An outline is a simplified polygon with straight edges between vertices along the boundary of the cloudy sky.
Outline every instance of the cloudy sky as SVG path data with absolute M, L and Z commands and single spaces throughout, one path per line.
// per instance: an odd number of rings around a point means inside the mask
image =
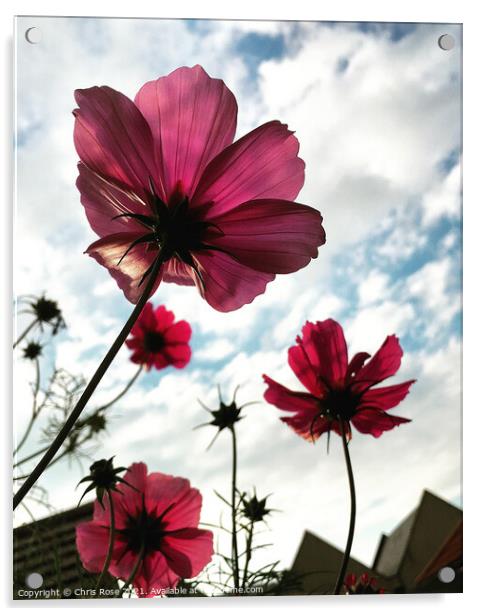
M 298 386 L 286 363 L 286 352 L 305 321 L 337 318 L 345 328 L 350 350 L 375 352 L 388 334 L 398 334 L 406 354 L 397 380 L 417 378 L 411 393 L 396 412 L 414 421 L 378 438 L 355 433 L 351 448 L 358 493 L 358 516 L 353 555 L 370 564 L 382 532 L 388 532 L 415 507 L 424 488 L 460 505 L 460 362 L 461 340 L 460 87 L 461 30 L 459 26 L 384 24 L 130 20 L 71 18 L 18 18 L 17 23 L 17 201 L 15 247 L 15 291 L 18 295 L 44 292 L 60 302 L 69 327 L 46 353 L 45 373 L 55 364 L 89 377 L 132 309 L 106 271 L 82 252 L 96 238 L 86 221 L 75 186 L 77 157 L 72 141 L 74 89 L 106 84 L 133 97 L 142 84 L 183 65 L 201 64 L 210 75 L 222 78 L 238 99 L 238 137 L 270 119 L 279 119 L 296 132 L 306 164 L 306 181 L 298 200 L 321 210 L 328 238 L 317 260 L 295 275 L 279 276 L 255 302 L 231 314 L 216 313 L 190 288 L 162 284 L 153 298 L 193 324 L 193 360 L 185 370 L 146 374 L 112 412 L 108 435 L 95 451 L 96 458 L 115 455 L 123 465 L 143 459 L 152 470 L 188 477 L 204 494 L 203 521 L 217 524 L 222 507 L 212 490 L 228 494 L 230 475 L 230 436 L 223 433 L 209 452 L 210 429 L 191 431 L 208 417 L 196 399 L 215 407 L 218 382 L 227 399 L 239 384 L 239 401 L 263 400 L 262 372 L 294 388 Z M 249 407 L 239 427 L 239 485 L 243 489 L 257 488 L 280 512 L 272 515 L 265 539 L 276 544 L 259 559 L 290 565 L 305 528 L 342 547 L 348 525 L 348 491 L 340 439 L 333 438 L 328 455 L 324 439 L 314 446 L 302 440 L 279 421 L 280 411 L 264 403 Z M 55 508 L 73 507 L 79 495 L 74 486 L 84 473 L 75 463 L 54 466 L 41 480 Z M 20 436 L 29 417 L 32 367 L 19 358 L 15 372 L 15 429 Z M 109 399 L 136 370 L 123 348 L 92 401 L 92 407 Z M 24 39 L 26 28 L 40 26 L 43 40 L 34 46 Z M 455 49 L 442 52 L 436 40 L 446 32 L 455 36 Z M 35 430 L 24 454 L 34 451 L 39 434 Z M 34 515 L 45 515 L 45 510 L 29 503 Z M 29 519 L 19 510 L 18 523 Z M 18 331 L 28 322 L 19 318 Z

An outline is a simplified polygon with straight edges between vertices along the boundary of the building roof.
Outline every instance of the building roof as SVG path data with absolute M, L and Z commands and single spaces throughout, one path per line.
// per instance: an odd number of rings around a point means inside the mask
M 369 566 L 351 558 L 347 571 L 359 575 L 366 572 L 377 579 L 380 587 L 384 588 L 389 592 L 416 592 L 420 581 L 420 574 L 433 562 L 432 569 L 448 554 L 454 552 L 459 536 L 456 529 L 461 528 L 462 514 L 461 510 L 428 491 L 424 491 L 417 508 L 407 515 L 391 533 L 382 535 L 373 563 Z M 301 576 L 304 593 L 323 594 L 331 591 L 336 579 L 343 552 L 323 539 L 306 530 L 292 567 L 292 574 Z M 447 592 L 454 592 L 448 583 L 443 589 Z

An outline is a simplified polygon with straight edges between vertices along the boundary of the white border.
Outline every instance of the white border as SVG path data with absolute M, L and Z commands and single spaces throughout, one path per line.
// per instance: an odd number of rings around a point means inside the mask
M 342 614 L 355 611 L 406 613 L 408 608 L 413 614 L 453 614 L 454 609 L 469 613 L 472 602 L 479 609 L 478 586 L 481 572 L 476 543 L 480 544 L 481 492 L 480 429 L 482 409 L 479 390 L 481 357 L 480 320 L 482 315 L 481 286 L 481 256 L 480 191 L 482 171 L 480 116 L 482 105 L 480 90 L 480 62 L 482 42 L 482 23 L 478 18 L 477 3 L 472 0 L 427 0 L 390 2 L 386 0 L 341 0 L 321 3 L 314 0 L 297 0 L 281 6 L 279 1 L 244 0 L 240 3 L 217 0 L 178 0 L 172 3 L 150 0 L 138 0 L 120 5 L 96 0 L 70 3 L 60 0 L 4 0 L 1 7 L 0 27 L 2 50 L 2 112 L 0 116 L 0 132 L 3 138 L 0 159 L 2 198 L 0 225 L 2 244 L 2 267 L 0 303 L 2 307 L 0 385 L 4 403 L 0 407 L 3 441 L 2 503 L 1 507 L 3 546 L 10 545 L 10 506 L 11 490 L 9 481 L 11 373 L 11 308 L 12 166 L 11 162 L 13 115 L 12 109 L 13 15 L 63 15 L 141 17 L 184 17 L 238 19 L 285 19 L 367 21 L 454 22 L 464 24 L 464 375 L 464 413 L 465 417 L 464 446 L 465 590 L 463 595 L 362 597 L 350 599 L 327 597 L 263 599 L 189 600 L 189 603 L 170 601 L 159 606 L 156 602 L 141 602 L 143 608 L 186 610 L 244 609 L 283 612 L 310 609 L 333 611 Z M 0 602 L 9 609 L 46 611 L 55 608 L 86 608 L 85 602 L 43 602 L 36 605 L 10 601 L 11 558 L 9 549 L 2 549 L 0 564 Z M 134 607 L 130 602 L 106 604 L 91 601 L 87 606 L 95 613 L 101 613 L 101 609 Z

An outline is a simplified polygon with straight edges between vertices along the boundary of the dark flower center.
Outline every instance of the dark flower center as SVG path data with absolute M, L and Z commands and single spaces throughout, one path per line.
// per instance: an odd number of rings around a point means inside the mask
M 202 276 L 190 252 L 203 249 L 222 250 L 204 242 L 206 231 L 210 228 L 218 229 L 219 233 L 223 235 L 222 231 L 212 223 L 198 220 L 193 216 L 193 212 L 189 207 L 188 197 L 178 195 L 172 199 L 168 205 L 157 196 L 153 185 L 151 182 L 151 193 L 149 205 L 151 210 L 151 214 L 124 213 L 113 218 L 125 217 L 134 219 L 141 223 L 149 232 L 137 238 L 128 248 L 119 261 L 119 265 L 124 258 L 135 246 L 145 243 L 161 251 L 163 262 L 167 261 L 174 257 L 193 268 L 199 280 L 203 284 Z M 139 285 L 144 281 L 151 271 L 152 266 L 144 274 Z
M 144 336 L 144 346 L 145 350 L 151 353 L 156 353 L 162 350 L 165 344 L 163 336 L 159 332 L 153 331 L 147 331 Z
M 323 399 L 323 406 L 327 414 L 332 415 L 336 418 L 340 418 L 346 421 L 350 420 L 356 412 L 360 397 L 352 392 L 348 389 L 344 389 L 336 390 L 334 389 L 329 391 L 327 395 Z
M 61 312 L 58 307 L 57 302 L 41 297 L 37 301 L 34 305 L 34 309 L 36 313 L 38 320 L 42 322 L 49 322 L 60 317 L 61 316 Z
M 162 538 L 166 533 L 164 530 L 165 524 L 161 518 L 147 512 L 143 504 L 141 512 L 136 516 L 129 516 L 125 528 L 119 531 L 126 539 L 128 549 L 138 554 L 142 548 L 146 554 L 160 550 Z

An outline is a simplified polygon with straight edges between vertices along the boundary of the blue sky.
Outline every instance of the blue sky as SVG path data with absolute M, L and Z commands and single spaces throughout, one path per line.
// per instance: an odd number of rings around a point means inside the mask
M 374 353 L 388 334 L 399 334 L 405 355 L 399 379 L 418 378 L 413 391 L 396 412 L 414 421 L 377 439 L 356 433 L 352 445 L 360 509 L 353 555 L 370 563 L 381 532 L 387 532 L 416 505 L 424 487 L 454 502 L 460 503 L 460 351 L 461 331 L 460 104 L 460 31 L 459 26 L 273 22 L 194 22 L 144 20 L 21 18 L 17 20 L 17 193 L 15 290 L 17 294 L 46 292 L 61 302 L 68 325 L 48 359 L 77 373 L 90 374 L 131 309 L 106 271 L 82 253 L 95 238 L 84 217 L 75 186 L 77 157 L 72 142 L 73 89 L 108 84 L 132 97 L 143 83 L 179 66 L 200 63 L 213 76 L 223 78 L 237 98 L 239 109 L 237 138 L 267 120 L 280 119 L 297 132 L 306 166 L 306 181 L 298 200 L 321 210 L 328 238 L 317 260 L 296 275 L 278 277 L 254 303 L 226 316 L 214 312 L 190 289 L 163 284 L 153 298 L 193 324 L 193 360 L 187 369 L 146 375 L 114 411 L 107 439 L 95 455 L 116 455 L 123 465 L 143 458 L 152 469 L 188 477 L 204 493 L 204 521 L 218 521 L 219 504 L 212 490 L 228 491 L 230 451 L 223 434 L 209 453 L 204 452 L 212 434 L 190 429 L 206 419 L 197 398 L 214 405 L 218 382 L 227 396 L 241 383 L 240 401 L 262 400 L 262 371 L 294 388 L 297 384 L 286 365 L 286 352 L 306 319 L 338 318 L 345 328 L 351 354 L 363 350 Z M 245 490 L 256 484 L 260 495 L 273 491 L 272 506 L 283 511 L 271 519 L 273 555 L 289 566 L 305 527 L 339 546 L 344 543 L 348 508 L 341 444 L 335 440 L 327 456 L 324 442 L 315 447 L 302 441 L 278 420 L 280 412 L 264 403 L 251 407 L 239 429 L 241 485 Z M 82 475 L 79 468 L 65 464 L 46 474 L 44 482 L 54 507 L 70 507 L 76 502 L 75 485 Z M 98 402 L 108 399 L 135 370 L 123 349 L 95 397 Z M 15 422 L 19 432 L 27 419 L 29 367 L 19 360 L 16 365 Z M 22 33 L 33 24 L 42 28 L 42 44 L 27 45 Z M 453 33 L 457 44 L 451 52 L 440 51 L 436 40 L 444 32 Z

